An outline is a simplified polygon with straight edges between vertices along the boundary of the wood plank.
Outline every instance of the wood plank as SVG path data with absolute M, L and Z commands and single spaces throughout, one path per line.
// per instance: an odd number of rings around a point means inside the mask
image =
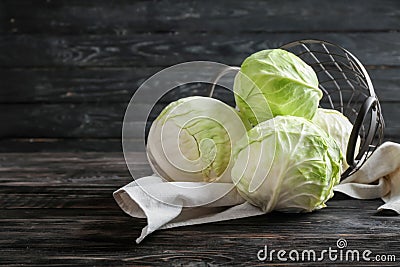
M 0 76 L 2 80 L 2 89 L 0 92 L 0 103 L 76 103 L 83 102 L 87 103 L 106 102 L 122 102 L 127 103 L 140 85 L 163 68 L 86 68 L 82 69 L 78 68 L 66 69 L 0 69 Z M 376 91 L 381 101 L 400 101 L 400 81 L 400 68 L 373 68 L 368 70 L 374 85 Z M 182 97 L 192 95 L 205 95 L 206 91 L 206 86 L 193 85 L 182 87 L 179 92 L 170 94 L 170 98 L 166 98 L 165 101 L 169 102 L 180 94 Z M 229 99 L 229 92 L 222 90 L 216 90 L 216 96 L 220 99 Z M 168 83 L 164 86 L 168 89 Z
M 7 126 L 0 129 L 0 137 L 36 137 L 40 138 L 53 137 L 97 137 L 101 138 L 110 137 L 121 137 L 122 121 L 127 104 L 79 104 L 51 105 L 21 104 L 19 105 L 4 105 L 0 106 L 0 122 Z
M 80 138 L 71 138 L 67 139 L 53 138 L 6 138 L 4 139 L 0 139 L 0 153 L 11 152 L 80 152 L 84 151 L 97 152 L 118 152 L 122 151 L 122 142 L 120 138 L 94 138 L 92 139 L 88 138 L 84 139 Z M 137 140 L 137 147 L 143 143 L 139 140 Z
M 0 208 L 86 208 L 90 209 L 97 208 L 116 208 L 112 195 L 113 191 L 130 182 L 132 178 L 127 168 L 122 152 L 116 153 L 64 153 L 34 153 L 16 154 L 12 153 L 0 154 L 0 175 L 1 179 L 0 200 Z M 137 160 L 133 166 L 136 177 L 151 175 L 151 170 L 144 153 L 136 153 Z
M 154 233 L 137 246 L 133 241 L 144 225 L 144 220 L 131 218 L 120 211 L 107 209 L 97 210 L 78 209 L 22 210 L 2 210 L 0 217 L 0 264 L 55 264 L 115 265 L 155 266 L 178 265 L 234 265 L 240 263 L 250 267 L 269 262 L 260 262 L 257 258 L 257 252 L 266 245 L 271 249 L 295 249 L 300 250 L 313 249 L 319 252 L 324 249 L 336 249 L 336 243 L 339 238 L 347 239 L 348 249 L 370 250 L 375 254 L 394 254 L 398 259 L 400 244 L 398 231 L 400 220 L 397 216 L 376 216 L 376 207 L 382 203 L 381 201 L 346 200 L 332 201 L 328 208 L 309 214 L 292 215 L 277 213 L 230 221 L 164 230 Z M 322 262 L 331 266 L 332 262 L 328 258 L 314 266 L 321 266 Z M 344 266 L 355 263 L 343 261 Z M 278 264 L 276 257 L 273 263 Z M 293 263 L 296 267 L 299 263 Z M 367 261 L 364 265 L 369 266 Z
M 398 116 L 395 114 L 399 114 L 400 110 L 400 105 L 397 103 L 382 103 L 381 105 L 384 119 L 385 123 L 385 137 L 388 139 L 393 140 L 398 139 L 396 138 L 400 136 L 400 126 L 399 121 L 400 123 Z
M 67 34 L 111 34 L 122 35 L 140 32 L 178 31 L 182 32 L 191 31 L 225 32 L 228 27 L 231 33 L 255 31 L 253 32 L 289 32 L 300 31 L 305 32 L 326 31 L 378 31 L 399 30 L 398 21 L 400 6 L 397 0 L 356 0 L 350 4 L 344 0 L 332 2 L 322 2 L 317 0 L 297 1 L 293 0 L 285 1 L 285 5 L 278 1 L 262 1 L 252 0 L 244 2 L 240 1 L 177 1 L 166 0 L 154 2 L 148 1 L 120 1 L 116 4 L 105 1 L 70 1 L 35 1 L 34 4 L 29 0 L 17 1 L 8 0 L 2 2 L 0 8 L 5 11 L 0 13 L 1 33 Z
M 302 33 L 268 33 L 262 34 L 254 33 L 234 35 L 203 33 L 139 34 L 122 36 L 108 35 L 92 35 L 74 36 L 62 35 L 58 36 L 36 35 L 0 35 L 0 49 L 4 52 L 0 54 L 0 67 L 11 67 L 86 66 L 134 66 L 138 67 L 163 66 L 168 66 L 188 61 L 199 60 L 209 60 L 231 65 L 239 65 L 247 56 L 256 51 L 269 48 L 276 48 L 284 44 L 295 40 L 311 38 L 324 40 L 339 44 L 355 54 L 366 65 L 399 65 L 400 49 L 400 32 L 389 32 L 387 33 L 318 33 L 314 34 Z
M 0 105 L 0 123 L 7 126 L 0 128 L 0 138 L 121 138 L 122 123 L 127 104 L 121 103 L 84 103 L 80 104 L 18 104 Z M 400 105 L 395 102 L 385 102 L 381 104 L 386 124 L 385 134 L 389 137 L 396 137 L 400 136 L 400 123 L 397 114 L 400 114 Z M 139 115 L 149 108 L 149 104 L 144 104 L 138 103 L 138 116 L 132 116 L 131 124 L 135 127 L 141 127 L 141 122 L 137 121 Z M 160 103 L 155 106 L 149 118 L 151 122 L 160 113 L 162 109 L 167 103 Z M 140 132 L 132 132 L 131 138 L 141 138 Z M 151 125 L 149 121 L 147 128 Z
M 122 68 L 88 69 L 72 68 L 70 69 L 0 69 L 0 76 L 3 82 L 0 94 L 0 101 L 4 103 L 17 102 L 42 102 L 55 103 L 66 102 L 70 103 L 79 102 L 128 102 L 132 95 L 143 82 L 162 68 Z
M 28 176 L 31 175 L 48 176 L 48 182 L 55 181 L 54 185 L 58 185 L 62 181 L 55 178 L 59 177 L 61 179 L 70 179 L 76 175 L 87 176 L 86 171 L 92 174 L 88 176 L 94 176 L 95 173 L 100 173 L 104 176 L 112 174 L 116 176 L 128 176 L 128 171 L 121 151 L 117 153 L 89 152 L 76 153 L 70 152 L 46 153 L 0 153 L 0 172 L 2 176 L 2 182 L 6 182 L 6 176 L 12 179 L 20 177 L 25 177 L 31 180 L 32 183 L 40 183 L 44 180 Z M 135 163 L 142 168 L 142 165 L 148 165 L 145 153 L 141 152 L 133 153 L 135 159 Z M 74 183 L 84 182 L 86 180 L 76 180 Z M 64 180 L 70 184 L 72 180 Z M 103 183 L 108 182 L 105 179 Z M 55 175 L 50 175 L 51 172 Z
M 400 85 L 400 69 L 371 69 L 367 70 L 370 76 L 376 93 L 378 97 L 381 102 L 391 102 L 391 101 L 395 102 L 399 100 L 400 96 L 399 91 L 400 93 L 400 87 L 397 85 Z

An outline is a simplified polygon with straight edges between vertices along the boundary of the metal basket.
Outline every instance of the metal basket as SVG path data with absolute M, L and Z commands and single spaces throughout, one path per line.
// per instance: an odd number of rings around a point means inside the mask
M 280 47 L 296 55 L 313 68 L 318 77 L 319 83 L 319 88 L 323 91 L 323 96 L 320 102 L 320 107 L 338 110 L 348 118 L 353 124 L 353 129 L 350 136 L 346 153 L 346 160 L 349 167 L 342 175 L 342 180 L 357 171 L 372 154 L 378 146 L 382 143 L 383 139 L 384 122 L 379 102 L 374 90 L 371 80 L 366 70 L 357 58 L 345 49 L 337 45 L 325 41 L 317 40 L 301 40 L 286 44 Z M 223 76 L 229 72 L 241 70 L 237 67 L 232 67 L 224 72 L 219 73 L 209 92 L 209 96 L 213 96 L 216 82 Z M 358 154 L 355 153 L 358 139 L 360 140 Z
M 353 129 L 349 141 L 346 154 L 346 160 L 350 167 L 342 174 L 342 179 L 357 171 L 372 154 L 378 146 L 382 143 L 383 139 L 384 122 L 379 102 L 374 90 L 371 80 L 365 68 L 355 56 L 345 49 L 339 46 L 328 42 L 317 40 L 303 40 L 290 43 L 280 47 L 295 54 L 312 67 L 317 74 L 319 82 L 319 87 L 323 92 L 323 96 L 320 102 L 320 107 L 335 109 L 339 111 L 347 117 L 353 124 Z M 359 153 L 355 156 L 356 145 L 358 137 L 361 139 Z

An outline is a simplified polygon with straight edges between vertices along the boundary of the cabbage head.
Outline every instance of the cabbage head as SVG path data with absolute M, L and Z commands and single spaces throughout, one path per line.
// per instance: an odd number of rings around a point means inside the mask
M 183 98 L 168 105 L 161 113 L 153 123 L 150 129 L 147 142 L 147 153 L 150 164 L 154 172 L 160 176 L 170 181 L 223 182 L 231 182 L 230 173 L 232 165 L 232 146 L 236 142 L 246 133 L 246 127 L 243 123 L 236 110 L 222 102 L 213 98 L 196 96 L 192 97 Z
M 333 196 L 333 186 L 337 184 L 340 178 L 342 157 L 340 149 L 334 140 L 327 135 L 324 131 L 307 120 L 303 118 L 292 116 L 278 116 L 270 120 L 261 123 L 252 129 L 234 146 L 234 165 L 232 169 L 232 179 L 240 194 L 253 205 L 260 207 L 263 211 L 268 212 L 275 210 L 287 212 L 308 212 L 325 207 L 325 202 Z
M 330 136 L 336 141 L 340 148 L 343 155 L 346 155 L 349 140 L 353 126 L 349 119 L 342 114 L 338 111 L 332 109 L 328 109 L 318 108 L 318 109 L 312 121 L 315 124 L 321 128 Z M 357 140 L 355 155 L 359 151 L 360 139 Z M 343 170 L 345 170 L 349 167 L 346 161 L 347 160 L 343 160 Z
M 287 51 L 280 49 L 272 49 L 270 50 L 263 50 L 255 53 L 244 60 L 238 73 L 235 78 L 234 85 L 235 98 L 237 106 L 247 120 L 254 126 L 263 121 L 270 119 L 275 116 L 282 115 L 290 115 L 312 119 L 316 111 L 323 93 L 318 87 L 318 81 L 317 76 L 313 69 L 297 56 Z

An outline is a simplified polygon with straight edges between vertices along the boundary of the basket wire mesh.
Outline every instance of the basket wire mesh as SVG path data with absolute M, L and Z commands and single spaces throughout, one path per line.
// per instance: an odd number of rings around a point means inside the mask
M 353 124 L 353 128 L 348 145 L 346 156 L 346 160 L 350 167 L 342 174 L 342 179 L 357 171 L 372 154 L 378 146 L 382 143 L 383 139 L 384 122 L 379 102 L 374 90 L 371 80 L 365 68 L 355 56 L 345 49 L 337 45 L 328 42 L 317 40 L 303 40 L 290 43 L 280 47 L 295 54 L 312 67 L 318 76 L 319 83 L 319 87 L 323 92 L 323 96 L 320 102 L 320 107 L 334 109 L 339 111 L 347 117 Z M 360 137 L 360 146 L 359 151 L 356 150 L 357 140 Z

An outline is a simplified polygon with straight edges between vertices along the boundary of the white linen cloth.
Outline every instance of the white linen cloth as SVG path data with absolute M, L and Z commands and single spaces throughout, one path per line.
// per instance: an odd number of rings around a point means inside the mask
M 340 184 L 336 186 L 334 190 L 340 192 L 357 199 L 368 199 L 381 198 L 386 203 L 378 208 L 378 210 L 391 210 L 400 215 L 400 144 L 389 142 L 385 142 L 378 148 L 357 172 L 343 180 Z
M 260 209 L 250 204 L 243 199 L 231 183 L 213 183 L 207 187 L 201 186 L 206 183 L 184 182 L 166 182 L 156 176 L 148 176 L 137 179 L 114 192 L 114 197 L 121 209 L 132 217 L 147 219 L 147 225 L 142 231 L 141 236 L 135 241 L 138 243 L 155 230 L 234 219 L 265 214 Z M 367 199 L 382 198 L 386 204 L 379 206 L 378 210 L 391 210 L 400 214 L 400 144 L 386 142 L 380 146 L 358 171 L 341 182 L 334 190 L 359 199 Z M 225 195 L 215 201 L 215 196 Z M 198 204 L 210 202 L 209 204 L 197 206 Z
M 233 219 L 253 216 L 263 214 L 261 210 L 245 201 L 239 194 L 235 188 L 232 189 L 232 183 L 213 183 L 206 187 L 201 187 L 205 183 L 185 182 L 166 182 L 156 176 L 148 176 L 136 180 L 114 192 L 114 197 L 117 202 L 124 212 L 133 217 L 140 218 L 147 218 L 147 225 L 142 231 L 141 236 L 135 241 L 139 244 L 145 237 L 156 230 L 188 225 L 192 225 Z M 195 207 L 198 203 L 206 203 L 208 199 L 215 199 L 215 196 L 225 195 L 223 197 L 206 205 Z M 183 185 L 186 187 L 173 186 L 175 185 Z

